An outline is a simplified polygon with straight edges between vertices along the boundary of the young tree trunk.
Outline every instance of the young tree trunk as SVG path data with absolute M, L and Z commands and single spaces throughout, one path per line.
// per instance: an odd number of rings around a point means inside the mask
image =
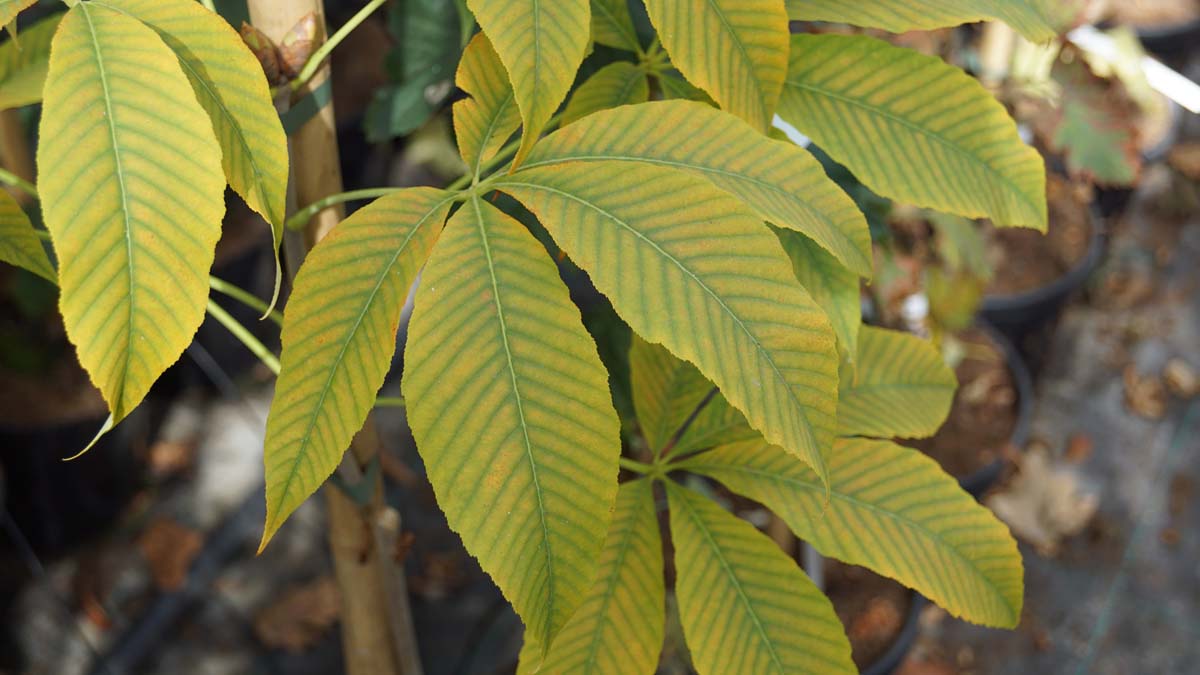
M 364 507 L 330 484 L 323 489 L 328 509 L 330 544 L 342 600 L 341 623 L 346 669 L 350 675 L 420 675 L 421 671 L 403 572 L 394 555 L 400 527 L 398 513 L 383 502 L 380 473 L 365 471 L 381 450 L 373 418 L 369 417 L 343 461 L 338 473 L 350 483 L 370 478 L 369 503 Z M 331 102 L 290 137 L 292 181 L 296 203 L 302 206 L 343 191 L 333 106 Z M 314 13 L 319 32 L 313 49 L 326 39 L 323 0 L 248 0 L 251 23 L 278 44 L 303 17 Z M 339 206 L 321 211 L 306 225 L 303 248 L 311 248 L 344 217 L 344 210 Z M 330 78 L 328 65 L 314 76 L 307 87 L 296 92 L 296 101 L 318 88 Z

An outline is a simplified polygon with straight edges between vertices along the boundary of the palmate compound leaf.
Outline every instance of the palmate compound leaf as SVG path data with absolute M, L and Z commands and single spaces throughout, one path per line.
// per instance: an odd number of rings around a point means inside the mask
M 761 437 L 749 425 L 742 414 L 728 404 L 712 384 L 691 364 L 677 358 L 662 346 L 649 343 L 635 334 L 632 339 L 629 362 L 631 374 L 632 395 L 638 421 L 651 451 L 669 457 L 734 441 Z M 686 425 L 677 441 L 674 436 Z
M 583 601 L 593 580 L 616 495 L 620 449 L 619 422 L 609 394 L 607 374 L 553 261 L 529 230 L 474 194 L 451 219 L 435 247 L 416 294 L 402 385 L 408 408 L 408 418 L 439 503 L 449 523 L 519 613 L 532 639 L 546 649 Z
M 918 590 L 956 616 L 984 625 L 1011 628 L 1019 622 L 1023 598 L 1022 559 L 1006 527 L 964 490 L 931 459 L 918 452 L 887 441 L 864 439 L 838 439 L 829 466 L 832 494 L 829 500 L 815 474 L 791 455 L 760 440 L 729 444 L 685 461 L 681 468 L 711 476 L 736 492 L 761 503 L 785 520 L 796 535 L 812 544 L 821 554 L 870 568 Z
M 999 225 L 1046 229 L 1045 167 L 1036 150 L 1024 143 L 1003 106 L 973 78 L 943 61 L 869 37 L 836 35 L 797 35 L 792 37 L 790 67 L 779 105 L 779 115 L 809 137 L 873 191 L 896 200 L 970 217 L 990 217 Z
M 629 9 L 628 0 L 590 0 L 592 18 L 592 37 L 596 43 L 629 51 L 637 51 L 641 45 Z
M 475 35 L 464 51 L 456 75 L 456 85 L 471 96 L 454 104 L 453 111 L 455 134 L 461 157 L 475 175 L 479 175 L 483 163 L 493 158 L 503 145 L 521 125 L 520 113 L 503 65 L 486 35 L 481 33 Z
M 886 30 L 895 33 L 932 29 L 991 19 L 1005 21 L 1031 41 L 1040 43 L 1056 36 L 1056 19 L 1061 12 L 1053 7 L 1071 5 L 1060 0 L 857 0 L 853 3 L 842 0 L 787 0 L 788 17 L 793 20 L 844 23 Z
M 649 87 L 645 71 L 632 63 L 620 61 L 604 66 L 584 82 L 572 95 L 563 113 L 561 124 L 565 126 L 595 112 L 629 104 L 643 103 L 649 99 Z
M 564 628 L 543 660 L 540 645 L 527 639 L 523 647 L 517 675 L 540 673 L 547 675 L 652 675 L 658 663 L 664 637 L 665 599 L 662 546 L 651 481 L 643 479 L 623 484 L 619 489 L 613 518 L 599 560 L 597 575 L 580 607 Z
M 343 221 L 311 251 L 297 275 L 282 327 L 281 370 L 268 418 L 264 457 L 266 475 L 267 515 L 260 551 L 287 517 L 330 476 L 369 413 L 394 354 L 396 333 L 406 296 L 435 242 L 451 206 L 451 194 L 428 188 L 412 188 L 382 197 Z
M 63 15 L 59 14 L 44 18 L 20 33 L 19 40 L 10 38 L 0 46 L 0 109 L 7 109 L 31 104 L 40 101 L 48 68 L 51 42 Z
M 858 352 L 853 373 L 843 372 L 839 387 L 838 420 L 838 434 L 842 436 L 861 436 L 919 438 L 934 434 L 949 414 L 957 383 L 954 372 L 945 363 L 940 353 L 929 341 L 913 335 L 863 325 L 860 332 Z
M 676 100 L 650 103 L 597 112 L 544 138 L 534 149 L 525 165 L 529 168 L 558 165 L 564 162 L 623 160 L 682 169 L 703 176 L 719 188 L 733 194 L 773 224 L 804 233 L 834 255 L 844 265 L 861 276 L 870 277 L 872 268 L 869 230 L 865 219 L 852 200 L 832 182 L 814 157 L 794 144 L 768 139 L 734 117 L 693 101 Z
M 589 275 L 597 288 L 611 300 L 618 313 L 638 333 L 697 366 L 749 420 L 752 425 L 823 473 L 824 457 L 831 447 L 835 424 L 837 367 L 835 340 L 823 312 L 797 282 L 776 237 L 745 206 L 700 177 L 663 167 L 626 162 L 576 162 L 519 171 L 497 181 L 494 186 L 518 199 L 536 215 L 560 247 Z
M 27 215 L 17 201 L 6 191 L 0 189 L 0 261 L 23 268 L 53 283 L 57 283 L 57 275 L 44 248 Z
M 23 10 L 30 7 L 38 2 L 38 0 L 0 0 L 0 26 L 8 26 L 18 15 Z
M 862 315 L 859 276 L 842 265 L 831 255 L 810 238 L 793 230 L 776 228 L 775 232 L 792 262 L 795 275 L 802 285 L 825 312 L 837 337 L 839 352 L 843 359 L 851 362 L 855 360 L 858 347 L 858 336 Z
M 769 128 L 787 69 L 788 19 L 781 0 L 646 0 L 646 8 L 673 63 L 690 81 L 706 91 L 727 111 L 745 120 L 758 131 L 765 133 Z
M 675 588 L 684 635 L 699 674 L 752 673 L 766 675 L 826 675 L 857 672 L 851 660 L 850 645 L 829 600 L 771 539 L 707 498 L 667 480 L 671 530 L 677 575 Z
M 192 0 L 88 0 L 93 4 L 107 7 L 135 18 L 154 30 L 173 51 L 192 85 L 196 98 L 207 113 L 222 151 L 222 165 L 228 183 L 245 201 L 248 206 L 263 216 L 272 228 L 277 247 L 283 234 L 288 176 L 288 154 L 287 141 L 261 65 L 234 29 L 223 19 Z
M 490 39 L 507 71 L 523 121 L 523 137 L 513 165 L 519 165 L 538 139 L 547 122 L 567 95 L 589 44 L 591 14 L 588 0 L 466 0 L 482 29 Z
M 209 122 L 176 58 L 154 31 L 124 14 L 89 2 L 78 4 L 68 12 L 54 38 L 45 90 L 37 157 L 40 196 L 47 225 L 60 263 L 61 313 L 81 363 L 108 403 L 114 422 L 119 422 L 140 402 L 158 376 L 181 356 L 203 319 L 209 290 L 208 277 L 224 211 L 224 185 L 220 150 Z

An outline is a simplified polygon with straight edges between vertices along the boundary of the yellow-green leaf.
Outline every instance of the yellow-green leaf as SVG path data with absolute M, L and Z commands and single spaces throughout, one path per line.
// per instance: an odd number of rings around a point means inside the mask
M 19 40 L 11 38 L 0 45 L 0 109 L 7 109 L 31 104 L 40 101 L 48 68 L 51 42 L 63 15 L 59 14 L 45 18 L 21 32 Z
M 769 129 L 787 70 L 788 18 L 781 0 L 706 0 L 695 2 L 676 0 L 646 0 L 646 8 L 673 63 L 690 81 L 706 91 L 727 111 L 742 118 L 763 134 Z
M 607 374 L 555 265 L 542 246 L 525 227 L 474 195 L 451 219 L 433 251 L 416 294 L 402 385 L 410 424 L 439 503 L 450 524 L 523 619 L 530 637 L 546 649 L 583 601 L 591 585 L 616 496 L 620 444 L 618 420 L 609 393 Z
M 392 360 L 401 311 L 409 290 L 437 238 L 451 204 L 451 194 L 428 188 L 413 188 L 382 197 L 342 222 L 310 252 L 296 277 L 282 329 L 281 370 L 268 418 L 264 456 L 268 512 L 261 546 L 265 546 L 280 525 L 333 472 L 369 412 Z
M 90 3 L 78 3 L 64 18 L 54 38 L 45 89 L 37 158 L 41 204 L 60 264 L 61 314 L 82 365 L 104 396 L 117 423 L 139 403 L 159 375 L 179 358 L 203 320 L 209 290 L 208 277 L 224 211 L 224 185 L 220 150 L 207 117 L 174 55 L 153 30 L 119 12 Z
M 792 262 L 794 272 L 802 285 L 825 312 L 838 339 L 839 352 L 844 360 L 854 361 L 857 353 L 858 332 L 861 321 L 861 311 L 860 288 L 858 275 L 841 265 L 835 258 L 809 238 L 792 230 L 775 229 L 776 233 Z
M 0 261 L 23 268 L 52 282 L 57 284 L 57 275 L 43 246 L 29 218 L 20 205 L 7 191 L 0 190 Z
M 612 523 L 599 559 L 597 576 L 581 606 L 564 628 L 542 661 L 540 647 L 535 641 L 526 640 L 516 675 L 546 674 L 603 675 L 652 675 L 655 671 L 663 641 L 665 620 L 662 546 L 651 481 L 643 479 L 624 484 L 619 489 Z
M 823 455 L 831 448 L 835 424 L 837 354 L 833 334 L 822 311 L 799 285 L 777 239 L 748 209 L 701 177 L 659 166 L 620 162 L 578 162 L 521 171 L 496 182 L 496 187 L 513 195 L 533 211 L 558 244 L 588 273 L 598 289 L 611 299 L 618 313 L 636 332 L 693 364 L 719 387 L 729 401 L 745 413 L 752 425 L 823 472 Z
M 1022 559 L 1006 527 L 964 490 L 931 459 L 914 450 L 886 441 L 863 439 L 839 439 L 830 463 L 831 496 L 827 502 L 822 484 L 811 470 L 777 447 L 758 440 L 724 446 L 685 462 L 683 467 L 715 478 L 736 492 L 761 503 L 785 520 L 794 532 L 825 555 L 870 568 L 918 590 L 956 616 L 984 625 L 1011 628 L 1019 622 L 1023 598 Z
M 880 194 L 904 202 L 972 217 L 990 217 L 999 224 L 1046 229 L 1045 167 L 1037 151 L 1023 142 L 1003 106 L 973 78 L 943 61 L 869 37 L 834 35 L 797 35 L 792 38 L 790 69 L 779 105 L 779 114 L 850 170 L 863 184 Z
M 700 102 L 710 106 L 716 107 L 717 105 L 707 93 L 693 85 L 677 73 L 670 71 L 658 71 L 657 78 L 661 89 L 663 100 L 678 99 Z
M 37 3 L 39 0 L 0 0 L 0 26 L 7 26 L 15 19 L 21 11 Z
M 686 488 L 667 481 L 672 539 L 675 547 L 676 591 L 683 632 L 699 675 L 742 673 L 761 675 L 827 675 L 857 672 L 851 660 L 849 643 L 830 602 L 776 544 L 752 526 L 725 511 L 710 500 Z
M 595 112 L 629 104 L 641 103 L 647 101 L 649 96 L 649 88 L 645 72 L 639 67 L 627 62 L 618 61 L 601 68 L 576 89 L 564 111 L 561 124 L 567 125 Z
M 523 134 L 520 148 L 514 160 L 514 166 L 521 163 L 570 89 L 590 42 L 590 14 L 589 0 L 466 0 L 481 27 L 490 39 L 507 71 L 515 93 L 523 124 Z
M 288 176 L 288 154 L 287 139 L 275 108 L 262 66 L 237 33 L 225 20 L 192 0 L 89 0 L 93 4 L 103 5 L 125 13 L 152 28 L 175 53 L 195 92 L 196 97 L 208 114 L 222 151 L 222 165 L 229 185 L 272 226 L 276 242 L 281 240 L 284 225 Z
M 491 159 L 521 124 L 519 111 L 503 65 L 486 35 L 479 33 L 474 36 L 463 53 L 456 76 L 456 85 L 471 96 L 453 105 L 454 125 L 457 143 L 463 160 L 472 170 L 475 175 L 479 174 L 483 163 Z
M 592 16 L 592 37 L 595 42 L 612 47 L 636 52 L 641 47 L 629 8 L 627 0 L 590 0 Z
M 863 325 L 859 334 L 858 351 L 853 375 L 844 372 L 840 387 L 838 409 L 838 434 L 844 436 L 861 436 L 920 438 L 934 434 L 949 414 L 957 383 L 954 373 L 945 363 L 937 349 L 928 341 L 913 335 Z
M 896 33 L 918 30 L 926 30 L 991 19 L 1005 21 L 1031 41 L 1040 42 L 1052 39 L 1056 34 L 1056 14 L 1050 3 L 1062 0 L 857 0 L 850 2 L 843 0 L 787 0 L 788 15 L 792 20 L 844 23 L 881 29 Z
M 678 168 L 697 173 L 745 202 L 766 221 L 807 234 L 860 276 L 871 276 L 870 232 L 864 217 L 849 197 L 828 178 L 817 159 L 791 143 L 772 140 L 752 130 L 738 119 L 697 102 L 676 100 L 650 103 L 598 112 L 543 139 L 530 155 L 527 164 L 530 168 L 570 161 L 624 160 Z
M 677 358 L 664 347 L 647 342 L 635 334 L 630 347 L 630 364 L 632 396 L 638 421 L 651 450 L 656 453 L 666 450 L 665 457 L 726 443 L 760 436 L 749 425 L 742 414 L 728 404 L 712 384 L 692 365 Z M 671 447 L 667 447 L 686 423 L 688 428 Z

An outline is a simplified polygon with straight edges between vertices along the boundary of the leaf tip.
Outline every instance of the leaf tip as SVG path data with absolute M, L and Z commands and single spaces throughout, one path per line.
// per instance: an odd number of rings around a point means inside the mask
M 115 421 L 114 414 L 110 414 L 94 438 L 89 442 L 87 446 L 74 455 L 65 458 L 61 461 L 66 462 L 73 461 L 81 457 L 93 448 L 99 441 L 99 440 L 115 427 Z

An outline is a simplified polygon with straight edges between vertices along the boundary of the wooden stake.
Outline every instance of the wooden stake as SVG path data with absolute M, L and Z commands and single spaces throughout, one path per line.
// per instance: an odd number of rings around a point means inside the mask
M 323 488 L 328 508 L 330 544 L 342 600 L 341 622 L 346 671 L 351 675 L 421 675 L 421 670 L 403 571 L 395 559 L 395 543 L 399 535 L 399 516 L 383 502 L 381 472 L 366 472 L 381 450 L 373 418 L 369 416 L 338 471 L 350 482 L 372 478 L 370 503 L 362 507 L 333 485 Z M 343 191 L 333 105 L 329 103 L 290 137 L 292 174 L 295 202 L 302 206 Z M 292 27 L 311 13 L 315 16 L 319 33 L 314 42 L 314 49 L 326 38 L 323 0 L 248 0 L 251 23 L 279 45 Z M 311 248 L 345 216 L 341 205 L 317 213 L 305 227 L 304 248 Z M 331 75 L 326 65 L 296 95 L 298 100 L 323 85 Z

